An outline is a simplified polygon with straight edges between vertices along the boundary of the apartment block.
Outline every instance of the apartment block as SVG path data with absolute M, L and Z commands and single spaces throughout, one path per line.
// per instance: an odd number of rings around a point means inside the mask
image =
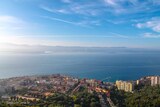
M 160 85 L 160 76 L 152 76 L 150 77 L 151 81 L 151 86 Z
M 125 81 L 118 80 L 117 82 L 116 80 L 116 85 L 118 89 L 119 90 L 123 90 L 127 92 L 132 92 L 134 89 L 134 83 L 133 82 Z

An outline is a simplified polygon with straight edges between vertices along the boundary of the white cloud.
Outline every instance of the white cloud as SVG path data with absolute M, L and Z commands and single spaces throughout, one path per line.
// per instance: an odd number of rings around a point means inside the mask
M 146 1 L 138 0 L 102 0 L 105 4 L 106 5 L 106 9 L 110 12 L 116 14 L 126 14 L 135 13 L 146 12 L 144 13 L 156 11 L 158 10 L 154 7 L 156 6 L 159 6 L 160 4 L 159 2 L 156 2 L 159 0 L 144 0 Z
M 12 16 L 4 15 L 6 16 L 0 16 L 0 30 L 10 30 L 23 29 L 27 23 L 24 21 L 16 17 Z
M 71 0 L 61 0 L 62 2 L 67 3 L 71 3 L 73 1 Z
M 39 7 L 49 12 L 56 13 L 60 13 L 69 14 L 70 12 L 65 9 L 57 9 L 51 8 L 43 5 Z
M 53 7 L 52 7 L 41 5 L 40 8 L 49 12 L 55 13 L 68 14 L 77 14 L 87 16 L 96 16 L 98 15 L 103 11 L 98 9 L 100 8 L 98 8 L 96 3 L 82 4 L 78 3 L 74 2 L 76 3 L 72 3 L 66 6 L 57 8 Z
M 61 22 L 74 25 L 84 27 L 89 27 L 89 28 L 93 26 L 97 26 L 100 25 L 100 21 L 98 20 L 89 20 L 85 19 L 80 21 L 74 22 L 75 21 L 70 21 L 58 18 L 45 16 L 41 16 L 44 18 L 52 20 Z
M 65 0 L 60 0 L 64 3 L 69 3 L 60 5 L 62 6 L 56 7 L 50 5 L 50 7 L 46 6 L 41 6 L 41 8 L 47 11 L 56 13 L 73 14 L 77 14 L 87 16 L 98 16 L 102 14 L 112 13 L 113 14 L 122 14 L 137 13 L 144 12 L 146 13 L 152 11 L 156 11 L 156 7 L 155 9 L 154 6 L 159 6 L 160 4 L 160 3 L 156 3 L 155 0 L 148 0 L 144 1 L 138 0 L 102 0 L 88 1 L 82 2 L 84 1 Z
M 158 0 L 150 0 L 155 4 L 160 4 L 160 1 Z
M 104 0 L 105 3 L 109 5 L 115 6 L 118 5 L 116 0 Z
M 53 17 L 42 16 L 45 18 L 57 21 L 66 23 L 70 24 L 77 25 L 77 23 L 70 21 L 65 20 Z
M 11 44 L 22 45 L 52 45 L 50 46 L 57 44 L 55 42 L 50 40 L 46 40 L 43 38 L 38 38 L 23 36 L 10 36 L 6 35 L 8 36 L 4 35 L 2 36 L 0 36 L 0 44 L 5 44 L 3 43 L 7 44 Z
M 97 17 L 105 15 L 109 14 L 108 15 L 112 14 L 117 16 L 118 15 L 122 14 L 126 15 L 129 14 L 140 13 L 142 12 L 147 14 L 147 12 L 153 12 L 158 10 L 158 9 L 153 7 L 158 6 L 160 5 L 159 3 L 155 3 L 156 0 L 148 0 L 144 1 L 138 0 L 94 0 L 83 1 L 67 0 L 61 0 L 63 3 L 58 7 L 53 6 L 49 5 L 50 6 L 45 5 L 41 6 L 40 7 L 45 10 L 54 13 L 58 13 L 66 15 L 79 15 L 79 17 L 91 17 L 89 18 Z M 64 3 L 68 3 L 66 4 L 62 4 Z M 113 19 L 109 19 L 107 20 L 111 20 Z M 104 18 L 100 19 L 103 20 L 103 19 Z
M 119 20 L 114 20 L 108 19 L 105 21 L 113 24 L 122 24 L 128 22 L 128 20 L 123 20 L 125 19 L 121 20 L 123 19 Z
M 104 22 L 104 20 L 110 23 L 117 24 L 127 23 L 127 21 L 130 22 L 132 21 L 132 25 L 135 25 L 135 23 L 137 23 L 136 25 L 138 28 L 148 28 L 154 30 L 152 31 L 160 32 L 160 18 L 158 19 L 152 19 L 146 22 L 143 21 L 145 20 L 149 20 L 147 19 L 151 16 L 147 16 L 147 12 L 150 13 L 156 12 L 160 9 L 157 8 L 160 4 L 158 1 L 154 0 L 147 0 L 143 1 L 139 0 L 96 0 L 96 2 L 94 1 L 87 1 L 83 2 L 83 1 L 67 0 L 62 0 L 60 1 L 68 4 L 62 4 L 62 5 L 58 7 L 46 6 L 42 6 L 41 8 L 47 11 L 54 13 L 59 13 L 67 16 L 71 15 L 75 15 L 78 16 L 79 19 L 73 20 L 75 19 L 71 20 L 65 19 L 65 17 L 59 19 L 55 18 L 52 18 L 52 20 L 54 20 L 70 24 L 78 26 L 87 27 L 89 27 L 93 25 L 98 25 L 102 24 L 99 22 Z M 119 19 L 118 20 L 119 16 L 117 15 L 121 15 L 122 13 L 124 16 L 123 18 Z M 98 18 L 98 20 L 94 21 L 93 18 Z M 84 17 L 86 17 L 89 19 L 85 20 L 84 21 Z M 101 16 L 109 17 L 105 19 Z M 138 23 L 139 22 L 143 22 L 144 23 Z M 142 20 L 140 21 L 140 19 L 144 19 Z M 111 15 L 111 17 L 108 16 Z M 143 14 L 138 14 L 141 13 Z M 115 15 L 115 19 L 114 17 Z
M 147 28 L 151 29 L 156 32 L 160 32 L 160 18 L 152 18 L 152 19 L 144 23 L 139 23 L 135 25 L 139 28 Z
M 35 46 L 97 46 L 97 44 L 96 43 L 79 41 L 62 40 L 58 40 L 55 38 L 59 37 L 63 37 L 63 35 L 43 35 L 43 37 L 39 37 L 39 38 L 33 36 L 35 35 L 30 36 L 32 35 L 28 36 L 29 35 L 21 36 L 14 36 L 2 35 L 4 36 L 0 36 L 0 52 L 5 50 L 16 49 L 16 46 L 32 46 L 30 47 Z M 48 36 L 48 37 L 46 40 L 46 36 Z
M 113 37 L 123 38 L 127 38 L 126 39 L 131 37 L 124 35 L 117 33 L 112 32 L 110 33 L 114 36 Z
M 0 22 L 3 23 L 17 23 L 15 24 L 19 23 L 20 24 L 25 22 L 23 21 L 22 20 L 17 18 L 13 16 L 9 16 L 5 15 L 7 16 L 0 16 Z
M 71 11 L 76 14 L 79 14 L 87 16 L 95 16 L 100 15 L 103 10 L 99 4 L 95 3 L 87 3 L 89 4 L 85 3 L 87 4 L 83 3 L 81 4 L 75 3 L 71 5 L 70 6 L 70 11 Z
M 105 6 L 106 4 L 106 9 L 110 12 L 115 14 L 119 14 L 126 13 L 128 12 L 128 8 L 127 10 L 126 7 L 123 6 L 123 3 L 127 1 L 123 0 L 104 0 Z
M 147 33 L 146 33 L 142 36 L 145 38 L 160 38 L 160 34 Z

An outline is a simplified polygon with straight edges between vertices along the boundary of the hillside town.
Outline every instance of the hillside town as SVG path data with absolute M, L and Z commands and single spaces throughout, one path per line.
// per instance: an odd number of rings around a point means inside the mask
M 106 82 L 94 79 L 87 79 L 85 78 L 81 79 L 73 77 L 57 74 L 53 74 L 55 75 L 37 76 L 29 76 L 17 77 L 5 79 L 1 79 L 0 82 L 0 90 L 1 102 L 8 104 L 8 105 L 17 104 L 28 105 L 26 104 L 34 105 L 34 102 L 37 102 L 50 97 L 58 93 L 67 95 L 71 96 L 75 96 L 75 94 L 85 90 L 86 92 L 91 94 L 95 93 L 97 96 L 99 100 L 99 106 L 102 107 L 116 107 L 116 106 L 110 97 L 114 88 L 129 93 L 134 93 L 138 86 L 143 86 L 141 87 L 149 86 L 153 86 L 160 85 L 160 76 L 146 76 L 134 81 L 126 81 L 118 80 L 114 83 L 110 82 Z M 72 107 L 76 107 L 75 104 L 72 104 Z M 81 106 L 84 107 L 86 106 Z
M 153 86 L 160 85 L 160 76 L 148 76 L 146 77 L 140 78 L 139 80 L 133 81 L 124 81 L 118 80 L 116 81 L 116 85 L 119 90 L 123 90 L 127 92 L 134 92 L 135 85 L 148 85 Z

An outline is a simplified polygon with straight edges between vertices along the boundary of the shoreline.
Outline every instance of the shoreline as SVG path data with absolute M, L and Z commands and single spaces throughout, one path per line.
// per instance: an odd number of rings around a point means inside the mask
M 17 78 L 26 78 L 37 77 L 35 78 L 40 77 L 45 77 L 56 76 L 57 75 L 71 78 L 75 78 L 81 80 L 83 79 L 96 80 L 104 82 L 106 82 L 108 81 L 106 81 L 103 81 L 107 78 L 112 78 L 110 77 L 106 77 L 105 79 L 102 80 L 94 78 L 80 77 L 74 76 L 67 74 L 58 73 L 55 73 L 51 74 L 43 74 L 45 75 L 41 74 L 29 75 L 20 76 L 16 76 L 5 78 L 0 78 L 0 82 L 2 80 L 12 79 Z M 128 80 L 117 79 L 114 81 L 109 81 L 108 82 L 109 83 L 114 83 L 118 80 L 127 81 L 135 81 L 140 79 L 140 78 L 144 78 L 152 76 L 160 76 L 160 75 L 146 75 L 148 76 L 143 76 L 139 78 L 135 80 L 128 79 Z

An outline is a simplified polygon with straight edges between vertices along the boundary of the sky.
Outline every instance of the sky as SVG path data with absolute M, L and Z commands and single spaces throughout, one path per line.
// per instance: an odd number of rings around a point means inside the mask
M 0 0 L 0 48 L 6 48 L 5 46 L 6 44 L 27 45 L 36 45 L 59 46 L 86 46 L 93 47 L 91 46 L 102 47 L 130 47 L 145 48 L 160 48 L 160 0 Z

